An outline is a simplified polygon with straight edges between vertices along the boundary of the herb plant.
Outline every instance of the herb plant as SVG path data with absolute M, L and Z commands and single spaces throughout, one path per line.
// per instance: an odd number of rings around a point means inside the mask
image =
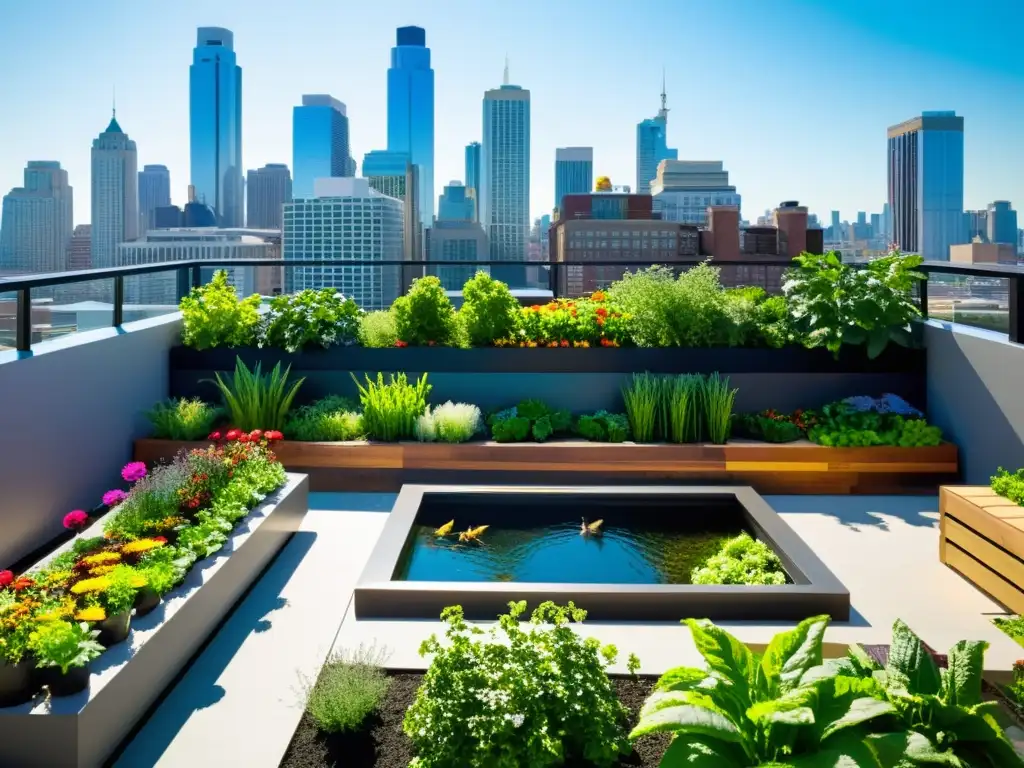
M 276 364 L 269 374 L 263 375 L 259 361 L 251 372 L 240 357 L 236 357 L 235 371 L 232 378 L 227 381 L 216 371 L 214 383 L 222 395 L 233 426 L 247 432 L 255 429 L 266 430 L 280 430 L 284 427 L 287 414 L 298 391 L 305 379 L 301 378 L 288 386 L 290 364 L 282 373 L 280 363 Z
M 355 404 L 344 398 L 336 396 L 329 396 L 314 403 L 291 411 L 283 429 L 285 437 L 292 440 L 317 442 L 322 441 L 349 441 L 361 438 L 363 433 L 362 418 Z
M 745 531 L 738 536 L 725 542 L 719 552 L 712 556 L 701 566 L 693 570 L 690 581 L 694 584 L 749 585 L 782 585 L 787 583 L 786 573 L 780 560 L 773 550 L 762 541 L 754 539 Z
M 866 345 L 867 356 L 874 359 L 892 342 L 905 346 L 912 346 L 911 322 L 921 314 L 912 298 L 913 284 L 925 277 L 915 269 L 922 263 L 921 257 L 893 252 L 886 257 L 874 260 L 859 268 L 843 263 L 839 254 L 833 252 L 823 255 L 802 254 L 794 259 L 797 265 L 788 271 L 782 288 L 785 295 L 796 331 L 808 347 L 824 347 L 838 356 L 842 344 Z
M 193 441 L 205 438 L 222 414 L 221 410 L 196 398 L 169 399 L 157 404 L 146 414 L 153 427 L 152 434 L 153 438 L 186 441 Z
M 459 606 L 446 608 L 441 617 L 447 624 L 445 644 L 433 636 L 420 646 L 421 655 L 433 657 L 415 700 L 406 713 L 404 727 L 417 752 L 410 768 L 542 768 L 560 765 L 572 757 L 599 766 L 610 766 L 631 749 L 624 733 L 627 712 L 618 699 L 606 671 L 617 655 L 616 649 L 582 637 L 569 626 L 585 619 L 585 613 L 570 603 L 565 609 L 548 602 L 539 605 L 526 626 L 519 624 L 527 604 L 510 602 L 510 609 L 488 633 L 469 626 Z
M 219 269 L 207 285 L 192 289 L 189 295 L 181 300 L 180 304 L 183 320 L 182 344 L 201 350 L 222 346 L 233 347 L 248 346 L 254 344 L 259 319 L 260 297 L 255 295 L 240 300 L 234 287 L 228 283 L 227 272 Z
M 895 399 L 907 407 L 892 407 L 895 401 L 885 400 L 894 397 L 890 395 L 878 400 L 871 398 L 851 398 L 824 406 L 821 411 L 814 414 L 815 424 L 808 432 L 808 438 L 813 442 L 823 445 L 837 447 L 885 445 L 898 445 L 911 447 L 940 445 L 942 438 L 941 430 L 926 423 L 919 412 L 898 398 Z
M 333 655 L 327 660 L 314 684 L 305 683 L 305 707 L 321 731 L 328 733 L 341 733 L 359 730 L 367 719 L 382 703 L 390 682 L 382 666 L 384 654 L 372 648 L 366 649 L 361 648 L 352 653 L 340 652 Z
M 649 443 L 655 441 L 657 434 L 657 425 L 662 412 L 662 387 L 660 378 L 650 373 L 634 374 L 631 381 L 622 391 L 626 413 L 634 440 L 639 443 Z
M 450 346 L 456 341 L 458 332 L 455 310 L 440 281 L 436 276 L 427 276 L 414 280 L 409 292 L 395 300 L 391 309 L 395 322 L 395 328 L 398 340 L 404 345 L 415 346 Z
M 454 403 L 449 401 L 432 409 L 428 407 L 416 421 L 415 432 L 417 439 L 424 442 L 440 441 L 450 443 L 461 443 L 470 440 L 482 429 L 483 421 L 480 410 L 477 406 L 463 403 Z
M 532 439 L 537 442 L 543 442 L 553 436 L 566 433 L 572 428 L 572 415 L 564 409 L 555 410 L 538 400 L 524 400 L 514 407 L 493 413 L 486 422 L 491 429 L 492 437 L 496 442 L 520 442 Z
M 521 307 L 505 283 L 495 280 L 486 273 L 481 271 L 466 282 L 463 288 L 463 304 L 459 312 L 467 333 L 469 343 L 473 346 L 492 346 L 499 340 L 513 338 L 517 332 Z
M 595 414 L 579 416 L 576 426 L 576 432 L 582 437 L 590 441 L 599 442 L 622 443 L 630 438 L 628 417 L 624 414 L 612 413 L 605 411 L 599 411 Z
M 39 667 L 58 667 L 62 674 L 67 674 L 72 667 L 83 667 L 102 654 L 105 649 L 96 639 L 99 634 L 99 630 L 90 630 L 86 623 L 77 623 L 66 621 L 50 621 L 40 623 L 30 636 L 29 645 Z
M 991 477 L 991 487 L 995 493 L 1019 505 L 1024 506 L 1024 469 L 1019 469 L 1012 473 L 1000 467 L 995 475 Z M 1024 636 L 1024 630 L 1020 633 Z
M 891 729 L 896 708 L 882 697 L 877 682 L 841 674 L 822 665 L 822 642 L 828 618 L 820 615 L 801 622 L 794 630 L 775 635 L 762 656 L 753 652 L 727 632 L 706 621 L 686 620 L 697 649 L 704 658 L 708 669 L 681 667 L 666 671 L 643 707 L 631 739 L 658 732 L 671 732 L 674 737 L 660 764 L 664 767 L 746 768 L 756 766 L 768 768 L 877 768 L 916 765 L 909 759 L 908 733 Z M 891 746 L 896 755 L 891 762 L 880 755 Z
M 414 438 L 416 421 L 424 412 L 431 387 L 427 382 L 427 375 L 423 374 L 415 384 L 410 384 L 405 374 L 391 375 L 386 383 L 382 374 L 378 373 L 375 381 L 365 375 L 365 384 L 360 384 L 353 373 L 352 377 L 358 389 L 363 410 L 363 428 L 368 438 L 385 441 L 396 441 Z
M 386 348 L 395 347 L 398 340 L 394 316 L 390 310 L 380 310 L 367 313 L 361 316 L 358 338 L 361 345 L 370 348 Z
M 717 371 L 704 379 L 700 392 L 700 400 L 703 412 L 703 423 L 710 441 L 716 444 L 723 444 L 727 442 L 730 432 L 732 410 L 737 390 L 729 388 L 729 379 L 720 377 Z
M 277 296 L 271 300 L 269 311 L 263 316 L 259 336 L 259 346 L 280 348 L 292 353 L 312 347 L 348 346 L 355 343 L 359 332 L 361 311 L 354 301 L 329 288 L 318 290 L 306 289 L 296 293 Z

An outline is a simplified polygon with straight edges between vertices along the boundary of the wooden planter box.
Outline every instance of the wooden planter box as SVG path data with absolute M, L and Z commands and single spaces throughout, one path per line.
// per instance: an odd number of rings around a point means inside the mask
M 120 743 L 199 650 L 249 586 L 259 578 L 265 567 L 296 531 L 308 509 L 308 480 L 300 475 L 289 475 L 287 482 L 241 520 L 219 552 L 196 563 L 183 583 L 170 592 L 154 612 L 132 621 L 129 639 L 107 650 L 90 665 L 90 685 L 84 692 L 64 698 L 35 700 L 24 705 L 0 709 L 0 766 L 27 768 L 92 768 L 103 765 Z M 103 521 L 99 521 L 81 535 L 102 535 Z M 38 564 L 42 565 L 73 545 L 69 541 Z
M 709 482 L 732 485 L 751 485 L 761 493 L 792 494 L 878 494 L 935 492 L 937 485 L 957 479 L 958 465 L 957 447 L 952 444 L 918 448 L 886 447 L 858 448 L 829 448 L 805 442 L 778 444 L 744 441 L 725 445 L 611 444 L 569 440 L 540 443 L 501 444 L 488 441 L 452 445 L 436 443 L 331 443 L 281 442 L 275 449 L 286 469 L 308 473 L 313 491 L 397 491 L 406 483 L 504 483 L 527 482 L 531 484 Z M 135 459 L 149 463 L 170 459 L 180 450 L 206 445 L 147 439 L 135 442 Z
M 1024 614 L 1024 508 L 998 495 L 988 486 L 945 486 L 940 489 L 940 560 L 1014 613 Z

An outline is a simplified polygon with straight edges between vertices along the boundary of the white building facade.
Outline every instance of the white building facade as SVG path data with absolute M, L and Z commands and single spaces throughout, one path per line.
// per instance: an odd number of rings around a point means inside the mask
M 367 311 L 387 308 L 401 292 L 401 266 L 345 265 L 345 261 L 401 261 L 403 257 L 403 228 L 404 206 L 402 201 L 383 194 L 372 188 L 367 178 L 318 178 L 315 182 L 315 197 L 295 200 L 285 205 L 282 239 L 282 255 L 285 260 L 334 260 L 340 263 L 327 266 L 291 267 L 285 277 L 286 293 L 305 289 L 333 288 L 356 301 L 359 306 Z
M 653 210 L 660 213 L 663 220 L 700 226 L 707 226 L 707 210 L 709 206 L 741 206 L 741 197 L 734 186 L 730 185 L 728 174 L 721 161 L 682 161 L 667 159 L 658 164 L 656 176 L 649 188 L 653 198 Z
M 136 144 L 122 130 L 114 116 L 106 130 L 93 141 L 91 159 L 92 265 L 95 269 L 116 266 L 118 245 L 138 239 L 140 224 Z

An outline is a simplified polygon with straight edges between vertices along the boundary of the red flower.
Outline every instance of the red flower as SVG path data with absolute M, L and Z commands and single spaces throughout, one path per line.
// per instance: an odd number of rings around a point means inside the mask
M 5 588 L 9 585 L 14 581 L 14 574 L 9 570 L 0 571 L 0 589 Z
M 208 437 L 209 440 L 218 441 L 222 440 L 222 435 L 220 431 L 213 431 Z
M 599 326 L 603 326 L 605 322 L 605 318 L 601 316 L 596 317 L 596 321 Z
M 404 341 L 400 340 L 396 340 L 395 345 L 395 347 L 399 348 L 403 348 L 408 346 L 408 343 Z
M 82 510 L 73 510 L 65 515 L 63 519 L 63 526 L 69 530 L 80 530 L 84 528 L 88 522 L 88 516 L 86 512 Z
M 242 432 L 237 429 L 231 429 L 226 433 L 225 438 L 229 442 L 237 440 L 241 436 Z
M 602 318 L 607 317 L 609 311 L 604 307 L 599 307 L 595 310 L 597 315 Z
M 22 576 L 17 579 L 13 582 L 12 589 L 16 591 L 20 591 L 35 585 L 34 580 L 28 577 Z
M 238 437 L 238 442 L 243 443 L 248 443 L 250 440 L 250 435 L 243 432 Z
M 560 341 L 560 346 L 563 347 L 568 347 L 570 346 L 568 341 L 564 339 Z
M 166 543 L 167 542 L 167 538 L 163 536 L 155 536 L 154 538 L 153 536 L 153 541 L 157 541 L 162 543 Z
M 249 437 L 251 441 L 258 441 L 262 438 L 263 434 L 262 430 L 257 429 L 249 432 Z
M 278 441 L 283 440 L 283 435 L 280 431 L 274 430 L 270 430 L 263 433 L 264 438 L 269 442 L 274 442 Z

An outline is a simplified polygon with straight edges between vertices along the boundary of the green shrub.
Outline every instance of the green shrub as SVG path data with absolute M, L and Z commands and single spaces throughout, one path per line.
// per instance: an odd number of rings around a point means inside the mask
M 538 400 L 533 399 L 520 402 L 517 406 L 495 413 L 488 418 L 487 422 L 491 429 L 493 439 L 498 442 L 521 442 L 531 438 L 537 442 L 543 442 L 552 436 L 569 432 L 572 426 L 572 418 L 570 413 L 563 409 L 555 410 Z
M 720 552 L 709 558 L 706 563 L 692 572 L 691 579 L 693 584 L 714 585 L 718 584 L 735 585 L 779 585 L 787 583 L 785 571 L 779 558 L 764 542 L 754 539 L 745 532 L 724 543 Z
M 463 291 L 463 304 L 459 312 L 465 328 L 469 345 L 474 346 L 492 346 L 496 341 L 514 338 L 519 323 L 520 305 L 505 283 L 495 280 L 486 273 L 481 271 L 464 284 Z
M 385 348 L 394 347 L 398 339 L 393 312 L 389 310 L 381 310 L 367 313 L 361 316 L 359 328 L 359 342 L 362 346 L 370 348 Z
M 897 401 L 904 407 L 899 412 L 886 410 L 887 397 L 896 399 L 889 395 L 877 400 L 869 397 L 856 397 L 828 404 L 815 414 L 816 424 L 808 431 L 808 439 L 822 445 L 834 447 L 869 446 L 903 446 L 910 447 L 939 445 L 942 441 L 942 429 L 928 424 L 919 413 L 901 400 Z
M 359 335 L 361 310 L 352 299 L 347 299 L 330 287 L 319 290 L 306 289 L 296 293 L 277 296 L 271 300 L 269 310 L 262 318 L 259 343 L 261 347 L 277 347 L 293 353 L 311 347 L 349 346 L 355 343 Z
M 385 654 L 374 649 L 361 649 L 351 654 L 343 652 L 332 655 L 324 665 L 315 683 L 305 685 L 305 708 L 322 732 L 339 733 L 358 731 L 384 700 L 390 681 L 382 667 Z
M 170 399 L 154 406 L 146 415 L 152 425 L 152 437 L 159 439 L 190 441 L 205 439 L 209 434 L 214 424 L 223 414 L 222 410 L 206 403 L 197 398 L 183 398 L 181 399 Z
M 379 372 L 375 381 L 365 375 L 365 387 L 352 375 L 358 389 L 363 410 L 363 428 L 368 438 L 385 441 L 395 441 L 414 438 L 416 421 L 425 411 L 431 386 L 427 382 L 427 373 L 414 384 L 410 384 L 404 373 L 390 375 L 387 383 Z
M 268 430 L 281 430 L 296 395 L 305 378 L 301 378 L 288 387 L 289 365 L 282 374 L 280 362 L 275 365 L 270 374 L 262 375 L 261 363 L 257 363 L 251 372 L 241 358 L 237 356 L 235 372 L 227 382 L 217 371 L 214 382 L 223 397 L 232 426 L 247 432 L 255 429 Z
M 446 608 L 441 617 L 447 624 L 445 645 L 433 635 L 421 645 L 421 655 L 433 657 L 414 701 L 405 714 L 404 731 L 414 744 L 416 755 L 409 768 L 547 768 L 575 758 L 596 766 L 611 766 L 631 750 L 624 731 L 628 712 L 618 699 L 606 669 L 616 659 L 617 649 L 582 637 L 570 627 L 584 619 L 586 614 L 571 603 L 564 609 L 546 601 L 535 610 L 529 623 L 519 624 L 527 603 L 510 603 L 510 612 L 488 631 L 472 628 L 465 621 L 460 606 Z M 630 669 L 640 664 L 631 656 Z
M 733 432 L 740 436 L 773 443 L 786 443 L 795 441 L 803 437 L 803 432 L 789 417 L 772 417 L 763 413 L 755 414 L 741 414 L 733 416 Z
M 1019 469 L 1012 473 L 1000 467 L 995 475 L 991 477 L 991 488 L 999 495 L 1019 505 L 1024 506 L 1024 469 Z
M 477 406 L 463 403 L 454 403 L 449 401 L 432 409 L 428 409 L 416 420 L 415 433 L 418 440 L 425 442 L 440 441 L 450 443 L 462 443 L 471 439 L 482 429 L 482 418 L 480 410 Z
M 394 301 L 392 308 L 398 340 L 409 346 L 451 346 L 457 339 L 457 326 L 455 310 L 440 281 L 436 276 L 427 276 L 414 280 L 409 292 Z
M 630 438 L 628 417 L 624 414 L 610 413 L 602 410 L 594 414 L 580 416 L 577 422 L 576 429 L 579 435 L 590 441 L 599 442 L 621 443 Z
M 229 284 L 226 271 L 218 270 L 208 284 L 191 290 L 189 295 L 181 300 L 179 307 L 182 313 L 183 321 L 182 343 L 186 346 L 201 349 L 225 346 L 229 347 L 250 346 L 255 342 L 259 319 L 260 297 L 256 294 L 239 301 L 236 289 Z
M 291 412 L 283 430 L 285 437 L 292 440 L 317 442 L 346 441 L 359 439 L 363 434 L 362 417 L 355 404 L 343 397 L 330 396 L 309 405 L 301 407 Z

